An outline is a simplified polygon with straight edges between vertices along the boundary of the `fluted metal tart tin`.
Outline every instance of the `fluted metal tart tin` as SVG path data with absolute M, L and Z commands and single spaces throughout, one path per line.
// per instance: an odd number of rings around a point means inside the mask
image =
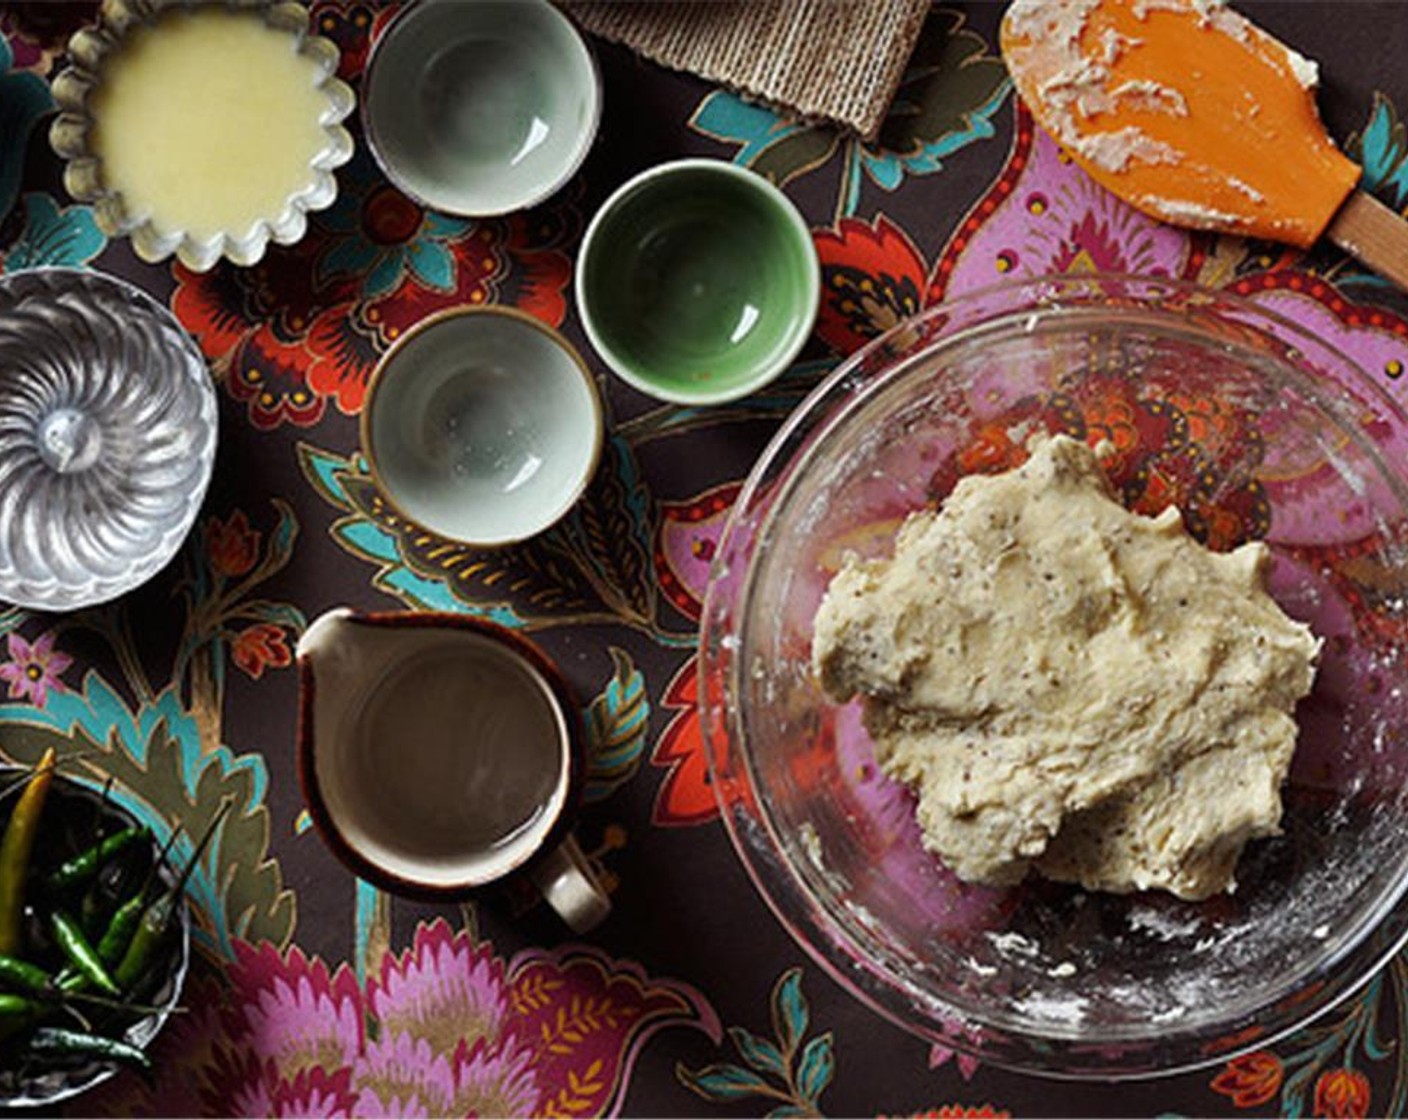
M 205 233 L 156 220 L 151 213 L 136 208 L 105 178 L 103 162 L 93 144 L 96 126 L 93 111 L 110 59 L 120 55 L 136 32 L 160 24 L 167 16 L 189 14 L 210 6 L 198 0 L 104 0 L 94 22 L 77 31 L 68 43 L 68 66 L 50 82 L 58 113 L 50 128 L 51 147 L 65 162 L 64 185 L 72 197 L 92 205 L 96 222 L 111 237 L 127 236 L 139 258 L 156 263 L 173 255 L 192 271 L 207 271 L 223 258 L 243 267 L 259 262 L 270 242 L 288 246 L 304 237 L 309 213 L 332 205 L 338 188 L 333 171 L 351 159 L 354 141 L 342 122 L 355 110 L 356 98 L 350 86 L 336 77 L 341 53 L 331 40 L 311 33 L 308 7 L 292 0 L 229 0 L 217 6 L 223 11 L 244 13 L 289 38 L 294 50 L 314 66 L 323 141 L 310 155 L 306 178 L 278 205 L 245 229 Z M 176 102 L 191 94 L 175 87 L 169 93 Z

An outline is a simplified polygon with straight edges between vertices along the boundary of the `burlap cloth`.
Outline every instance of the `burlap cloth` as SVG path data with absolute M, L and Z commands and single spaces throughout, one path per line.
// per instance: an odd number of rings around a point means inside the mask
M 875 138 L 920 31 L 930 0 L 679 0 L 675 2 L 609 2 L 564 0 L 563 6 L 589 32 L 623 44 L 665 67 L 690 72 L 805 118 L 819 118 L 851 128 L 867 139 Z

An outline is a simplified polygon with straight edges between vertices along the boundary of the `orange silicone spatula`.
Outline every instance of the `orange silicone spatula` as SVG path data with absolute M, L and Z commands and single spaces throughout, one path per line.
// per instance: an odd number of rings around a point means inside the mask
M 1013 0 L 1001 26 L 1002 50 L 1017 90 L 1040 124 L 1093 178 L 1142 211 L 1175 225 L 1275 239 L 1305 248 L 1324 235 L 1400 286 L 1408 290 L 1408 223 L 1356 187 L 1361 170 L 1334 147 L 1314 105 L 1317 67 L 1217 0 Z

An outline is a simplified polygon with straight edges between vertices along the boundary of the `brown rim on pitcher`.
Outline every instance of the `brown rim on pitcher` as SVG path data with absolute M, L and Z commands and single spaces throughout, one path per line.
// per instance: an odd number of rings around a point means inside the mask
M 428 884 L 391 871 L 368 858 L 343 835 L 327 806 L 317 776 L 313 731 L 315 688 L 312 666 L 306 656 L 298 656 L 299 692 L 296 732 L 297 778 L 314 827 L 331 852 L 356 875 L 395 895 L 436 903 L 461 900 L 527 870 L 567 841 L 577 817 L 585 776 L 586 747 L 581 712 L 572 688 L 556 665 L 534 642 L 499 624 L 471 616 L 440 612 L 348 612 L 347 622 L 376 628 L 431 629 L 451 628 L 475 633 L 501 646 L 509 656 L 517 656 L 541 677 L 563 718 L 567 772 L 562 802 L 556 817 L 535 847 L 514 859 L 507 868 L 487 878 L 446 885 Z

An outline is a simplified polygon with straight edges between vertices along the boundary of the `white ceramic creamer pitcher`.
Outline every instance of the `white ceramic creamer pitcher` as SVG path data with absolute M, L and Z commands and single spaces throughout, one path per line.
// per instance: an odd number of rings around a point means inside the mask
M 297 645 L 301 687 L 298 744 L 300 774 L 312 818 L 331 849 L 359 875 L 393 892 L 441 901 L 461 897 L 521 869 L 574 931 L 582 932 L 605 918 L 610 900 L 570 832 L 585 765 L 580 715 L 569 688 L 552 662 L 530 641 L 497 625 L 459 615 L 420 613 L 358 614 L 342 607 L 320 616 Z

